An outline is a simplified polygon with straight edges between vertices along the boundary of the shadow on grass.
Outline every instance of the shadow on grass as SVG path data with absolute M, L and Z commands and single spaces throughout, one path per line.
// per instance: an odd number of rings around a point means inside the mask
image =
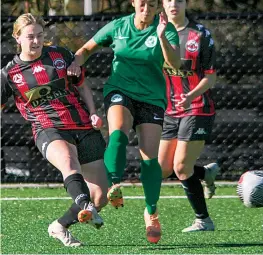
M 129 244 L 87 244 L 87 246 L 92 247 L 98 247 L 96 246 L 105 247 L 140 247 L 141 249 L 148 250 L 146 249 L 155 250 L 161 250 L 183 248 L 191 249 L 212 247 L 215 248 L 224 248 L 233 247 L 231 248 L 237 247 L 235 248 L 242 247 L 254 247 L 258 246 L 259 247 L 263 247 L 263 243 L 225 243 L 211 244 L 208 243 L 204 244 L 191 244 L 187 245 L 183 244 L 149 244 L 147 245 Z
M 204 248 L 232 248 L 251 247 L 262 247 L 263 249 L 263 243 L 219 243 L 211 244 L 205 243 L 207 244 L 198 244 L 180 245 L 176 244 L 168 245 L 158 245 L 150 247 L 148 246 L 141 249 L 146 250 L 169 250 L 181 248 L 191 249 Z

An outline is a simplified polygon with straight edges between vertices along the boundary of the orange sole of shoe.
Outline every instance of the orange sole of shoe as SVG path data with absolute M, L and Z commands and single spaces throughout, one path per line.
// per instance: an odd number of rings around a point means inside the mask
M 160 241 L 161 237 L 149 237 L 148 235 L 147 240 L 151 243 L 152 243 L 156 244 Z
M 161 237 L 161 232 L 154 230 L 156 231 L 149 230 L 151 231 L 147 230 L 149 231 L 146 231 L 146 235 L 147 239 L 150 243 L 154 243 L 156 244 L 160 241 Z
M 84 223 L 90 220 L 91 220 L 92 216 L 92 213 L 90 211 L 86 210 L 83 210 L 79 212 L 78 215 L 78 219 L 80 223 Z

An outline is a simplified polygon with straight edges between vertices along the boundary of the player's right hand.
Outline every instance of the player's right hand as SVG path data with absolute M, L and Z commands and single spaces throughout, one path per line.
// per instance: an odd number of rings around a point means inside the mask
M 159 16 L 159 23 L 157 27 L 157 34 L 159 38 L 162 38 L 165 34 L 165 30 L 167 26 L 168 22 L 168 18 L 166 13 L 164 11 L 160 13 Z
M 103 126 L 103 122 L 101 118 L 96 114 L 92 114 L 90 117 L 90 120 L 91 118 L 93 128 L 97 130 L 101 128 Z
M 73 61 L 69 67 L 67 69 L 67 75 L 70 76 L 75 76 L 79 77 L 81 73 L 81 67 Z

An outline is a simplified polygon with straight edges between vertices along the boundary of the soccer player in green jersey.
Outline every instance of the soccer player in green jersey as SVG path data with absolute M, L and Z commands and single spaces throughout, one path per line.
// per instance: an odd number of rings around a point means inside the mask
M 111 47 L 114 52 L 114 58 L 112 64 L 112 72 L 107 82 L 104 86 L 104 101 L 109 127 L 109 143 L 104 156 L 104 160 L 108 173 L 111 187 L 108 193 L 108 198 L 115 207 L 123 206 L 123 201 L 119 184 L 123 174 L 126 163 L 126 147 L 128 143 L 128 135 L 131 128 L 135 129 L 138 136 L 141 159 L 141 180 L 143 185 L 146 201 L 146 207 L 144 212 L 147 240 L 155 244 L 161 239 L 161 227 L 158 219 L 157 204 L 160 192 L 162 177 L 161 169 L 157 159 L 165 109 L 167 104 L 165 82 L 162 70 L 164 62 L 176 69 L 180 68 L 180 55 L 178 35 L 176 29 L 167 21 L 167 17 L 164 12 L 157 16 L 158 0 L 133 0 L 132 4 L 135 9 L 135 13 L 115 20 L 105 26 L 91 39 L 75 53 L 75 60 L 68 69 L 68 75 L 80 75 L 80 66 L 85 63 L 89 56 L 101 47 Z

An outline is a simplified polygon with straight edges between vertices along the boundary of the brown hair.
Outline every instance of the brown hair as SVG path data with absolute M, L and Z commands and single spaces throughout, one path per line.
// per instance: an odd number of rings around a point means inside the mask
M 16 20 L 13 26 L 13 31 L 12 36 L 15 38 L 21 35 L 21 30 L 25 27 L 32 24 L 36 24 L 40 25 L 43 29 L 44 30 L 46 23 L 42 17 L 38 16 L 34 16 L 30 13 L 26 13 L 19 16 Z M 22 46 L 18 45 L 17 48 L 18 51 L 20 51 Z M 43 44 L 45 45 L 49 45 L 52 43 L 48 42 L 47 42 Z

